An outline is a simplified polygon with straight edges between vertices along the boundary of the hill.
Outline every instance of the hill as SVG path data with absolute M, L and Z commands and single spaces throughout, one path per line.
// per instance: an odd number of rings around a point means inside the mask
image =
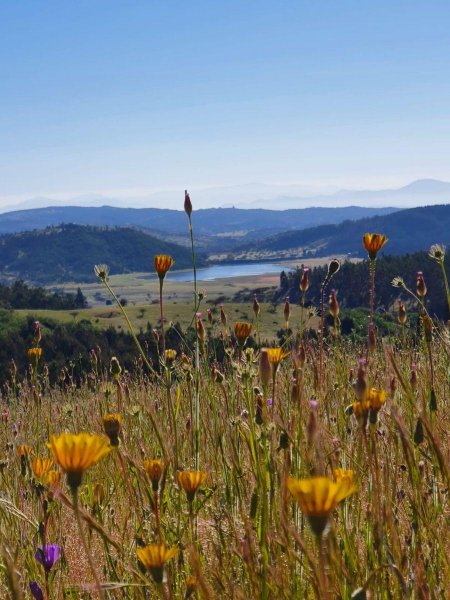
M 220 236 L 219 241 L 225 236 L 235 239 L 241 239 L 253 233 L 258 237 L 292 229 L 301 229 L 331 223 L 340 223 L 348 219 L 355 219 L 382 214 L 389 214 L 398 209 L 392 208 L 373 208 L 349 206 L 342 208 L 332 208 L 316 207 L 303 209 L 277 210 L 225 208 L 204 209 L 196 210 L 193 215 L 193 221 L 196 234 L 204 236 Z M 159 208 L 118 208 L 110 206 L 93 207 L 65 206 L 16 211 L 0 214 L 0 233 L 14 233 L 55 226 L 65 223 L 71 223 L 80 225 L 103 226 L 138 227 L 175 235 L 181 235 L 187 239 L 188 235 L 187 219 L 184 211 Z
M 64 225 L 34 231 L 0 236 L 0 278 L 4 281 L 20 278 L 34 283 L 43 284 L 68 281 L 94 281 L 93 266 L 100 263 L 108 264 L 112 273 L 123 273 L 140 271 L 148 272 L 153 270 L 153 258 L 155 254 L 170 254 L 174 258 L 177 269 L 191 268 L 191 257 L 182 246 L 166 242 L 131 228 L 101 228 L 73 225 Z M 197 264 L 203 264 L 200 256 Z
M 397 255 L 427 249 L 434 243 L 450 244 L 450 205 L 436 205 L 398 211 L 394 213 L 345 222 L 338 225 L 327 225 L 301 230 L 287 232 L 262 240 L 257 244 L 244 245 L 235 256 L 240 259 L 246 259 L 257 254 L 261 257 L 278 256 L 324 256 L 332 254 L 346 254 L 357 257 L 365 257 L 365 252 L 360 241 L 365 232 L 379 232 L 388 236 L 389 242 L 386 251 L 393 255 Z

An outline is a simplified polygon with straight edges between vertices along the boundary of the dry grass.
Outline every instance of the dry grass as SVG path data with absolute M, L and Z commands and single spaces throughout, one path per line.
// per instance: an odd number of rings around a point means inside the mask
M 450 334 L 441 324 L 428 325 L 422 336 L 377 341 L 372 350 L 339 337 L 325 338 L 322 370 L 319 343 L 306 337 L 286 340 L 287 356 L 276 371 L 265 372 L 260 352 L 237 346 L 231 327 L 233 321 L 252 318 L 250 306 L 237 305 L 226 329 L 218 322 L 204 333 L 223 345 L 224 360 L 219 364 L 214 354 L 207 356 L 207 339 L 168 365 L 162 355 L 159 373 L 140 371 L 112 376 L 109 364 L 97 364 L 79 387 L 47 387 L 39 366 L 16 388 L 6 385 L 2 397 L 0 522 L 2 559 L 1 590 L 15 599 L 27 594 L 29 581 L 38 581 L 51 598 L 94 598 L 99 595 L 92 586 L 95 578 L 87 560 L 91 556 L 105 599 L 187 598 L 187 578 L 194 576 L 197 582 L 190 598 L 281 599 L 308 598 L 445 599 L 450 588 L 449 547 L 449 408 Z M 66 484 L 52 491 L 37 481 L 30 469 L 30 459 L 19 459 L 19 444 L 32 445 L 34 456 L 48 456 L 47 441 L 53 432 L 102 431 L 102 416 L 113 411 L 122 414 L 121 444 L 97 465 L 86 472 L 79 493 L 84 535 L 89 549 L 85 552 Z M 287 489 L 288 476 L 303 480 L 319 475 L 333 478 L 335 468 L 351 469 L 358 490 L 329 511 L 317 493 L 308 507 L 297 505 Z M 167 563 L 165 583 L 155 583 L 136 558 L 136 547 L 163 541 L 179 553 Z M 45 532 L 46 543 L 58 543 L 64 552 L 47 577 L 33 556 Z M 177 483 L 177 471 L 198 468 L 208 476 L 191 503 Z M 356 419 L 355 413 L 367 399 L 367 387 L 385 391 L 386 401 L 374 420 Z M 165 471 L 156 495 L 142 465 L 144 459 L 164 459 Z M 263 305 L 260 320 L 266 336 L 283 327 L 283 316 Z M 314 533 L 308 516 L 327 518 L 327 526 L 322 536 Z M 102 308 L 96 308 L 98 319 L 117 319 Z M 300 312 L 291 313 L 291 327 L 297 332 Z M 171 321 L 173 305 L 166 304 L 165 315 Z M 135 306 L 129 312 L 136 322 Z

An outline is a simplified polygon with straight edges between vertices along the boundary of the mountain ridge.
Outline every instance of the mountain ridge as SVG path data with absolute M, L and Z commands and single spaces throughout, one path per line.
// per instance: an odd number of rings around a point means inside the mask
M 390 214 L 352 221 L 345 221 L 339 225 L 332 224 L 301 230 L 285 232 L 262 240 L 258 244 L 243 246 L 236 251 L 238 256 L 247 253 L 259 253 L 270 257 L 270 252 L 286 257 L 289 253 L 293 256 L 302 256 L 299 250 L 303 248 L 303 256 L 313 255 L 322 256 L 333 254 L 345 254 L 356 257 L 364 257 L 366 253 L 361 244 L 362 235 L 367 232 L 376 232 L 384 234 L 389 238 L 389 244 L 386 248 L 386 253 L 395 255 L 428 249 L 433 243 L 450 244 L 450 205 L 437 205 L 412 208 L 394 212 Z

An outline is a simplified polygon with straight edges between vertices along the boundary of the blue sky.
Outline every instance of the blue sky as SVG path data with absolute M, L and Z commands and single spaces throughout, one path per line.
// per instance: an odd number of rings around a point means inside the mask
M 40 1 L 3 2 L 0 9 L 0 204 L 40 195 L 67 197 L 83 194 L 146 197 L 151 191 L 261 183 L 370 188 L 396 186 L 418 178 L 431 177 L 450 180 L 450 45 L 449 41 L 450 1 L 381 0 L 235 1 L 106 0 Z

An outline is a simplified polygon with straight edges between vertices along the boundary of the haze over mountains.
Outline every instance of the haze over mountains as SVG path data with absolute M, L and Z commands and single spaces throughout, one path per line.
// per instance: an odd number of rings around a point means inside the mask
M 195 209 L 224 207 L 249 208 L 261 208 L 281 210 L 292 208 L 305 208 L 313 206 L 330 207 L 339 207 L 353 205 L 374 207 L 393 206 L 404 208 L 413 206 L 445 203 L 450 201 L 450 183 L 432 179 L 419 179 L 399 188 L 372 190 L 339 189 L 334 186 L 314 186 L 298 184 L 288 184 L 284 185 L 252 183 L 240 185 L 211 187 L 207 188 L 189 187 Z M 81 194 L 57 196 L 34 197 L 13 205 L 3 206 L 0 212 L 57 206 L 99 206 L 132 207 L 136 208 L 161 207 L 176 209 L 182 208 L 183 198 L 183 190 L 176 189 L 159 191 L 131 190 L 123 192 L 109 192 L 102 194 Z

